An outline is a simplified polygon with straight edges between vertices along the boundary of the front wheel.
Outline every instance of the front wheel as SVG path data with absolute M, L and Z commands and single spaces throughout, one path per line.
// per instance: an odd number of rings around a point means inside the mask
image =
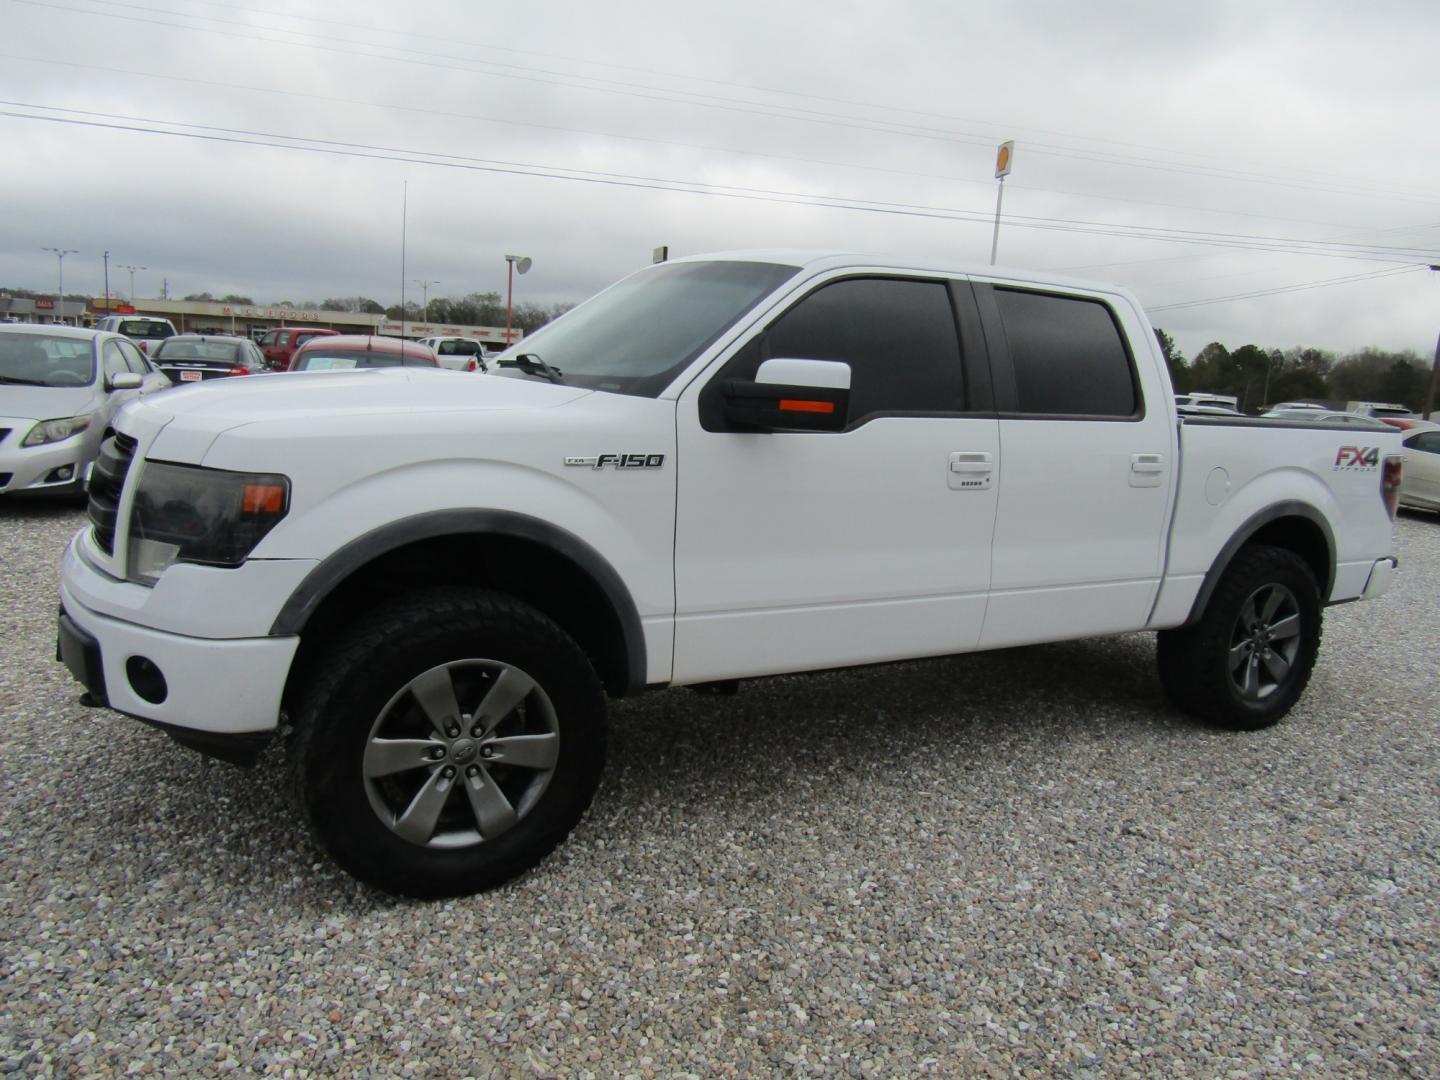
M 509 596 L 478 589 L 427 592 L 380 608 L 333 646 L 318 665 L 298 714 L 292 761 L 299 800 L 316 841 L 345 871 L 389 893 L 425 898 L 465 895 L 503 883 L 539 862 L 569 834 L 591 801 L 603 766 L 606 726 L 603 693 L 590 663 L 579 646 L 543 614 Z
M 1290 711 L 1308 683 L 1321 641 L 1321 610 L 1318 584 L 1309 566 L 1291 551 L 1266 545 L 1244 547 L 1225 570 L 1200 620 L 1188 626 L 1159 633 L 1156 652 L 1162 683 L 1172 702 L 1184 711 L 1222 727 L 1252 731 L 1275 724 Z

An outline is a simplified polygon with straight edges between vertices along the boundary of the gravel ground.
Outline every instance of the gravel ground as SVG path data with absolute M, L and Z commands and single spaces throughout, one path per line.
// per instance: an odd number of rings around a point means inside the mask
M 1440 707 L 1440 518 L 1415 514 L 1397 522 L 1403 574 L 1389 597 L 1330 610 L 1321 660 L 1305 699 L 1278 729 L 1242 736 L 1203 730 L 1165 708 L 1153 669 L 1153 640 L 1143 635 L 751 684 L 730 700 L 671 690 L 615 705 L 610 768 L 594 807 L 571 841 L 537 871 L 494 893 L 439 905 L 397 901 L 364 889 L 324 862 L 297 825 L 274 755 L 253 771 L 213 767 L 132 721 L 77 705 L 78 689 L 54 659 L 55 567 L 79 510 L 1 505 L 0 847 L 0 1072 L 28 1075 L 615 1075 L 1440 1076 L 1440 765 L 1436 754 Z

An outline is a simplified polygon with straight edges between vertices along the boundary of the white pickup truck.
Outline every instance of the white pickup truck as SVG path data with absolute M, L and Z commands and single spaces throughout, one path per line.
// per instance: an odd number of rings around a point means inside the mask
M 1278 721 L 1301 695 L 1318 654 L 1323 605 L 1378 596 L 1390 584 L 1400 436 L 1239 417 L 1178 418 L 1161 353 L 1138 302 L 1119 289 L 1009 272 L 783 250 L 681 259 L 633 274 L 506 352 L 492 376 L 410 368 L 260 377 L 179 389 L 126 407 L 92 475 L 90 518 L 64 554 L 58 652 L 96 703 L 163 728 L 182 743 L 243 764 L 283 727 L 301 808 L 319 844 L 356 877 L 397 893 L 437 898 L 497 885 L 538 862 L 575 827 L 600 781 L 606 736 L 605 696 L 1140 630 L 1157 630 L 1160 680 L 1176 706 L 1221 726 L 1251 730 Z

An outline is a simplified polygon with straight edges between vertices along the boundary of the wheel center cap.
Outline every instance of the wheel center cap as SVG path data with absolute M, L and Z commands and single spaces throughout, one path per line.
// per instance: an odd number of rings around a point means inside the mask
M 452 744 L 450 750 L 450 756 L 453 761 L 459 764 L 464 764 L 473 760 L 477 755 L 477 747 L 475 742 L 467 738 L 461 738 Z

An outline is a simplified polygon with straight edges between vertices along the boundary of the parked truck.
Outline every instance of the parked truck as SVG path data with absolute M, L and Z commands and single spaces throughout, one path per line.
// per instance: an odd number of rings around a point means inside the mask
M 602 775 L 608 696 L 1142 630 L 1157 631 L 1159 680 L 1175 706 L 1220 727 L 1254 730 L 1279 721 L 1301 696 L 1317 658 L 1324 606 L 1381 595 L 1390 583 L 1400 435 L 1233 416 L 1178 417 L 1164 361 L 1140 305 L 1123 289 L 1021 273 L 852 256 L 766 250 L 677 260 L 631 275 L 509 350 L 489 376 L 410 368 L 301 375 L 188 387 L 131 405 L 120 415 L 91 480 L 90 524 L 74 536 L 63 559 L 58 652 L 95 703 L 142 720 L 213 756 L 246 763 L 282 728 L 299 805 L 319 845 L 350 873 L 387 891 L 426 897 L 462 894 L 502 883 L 542 860 L 579 822 Z

